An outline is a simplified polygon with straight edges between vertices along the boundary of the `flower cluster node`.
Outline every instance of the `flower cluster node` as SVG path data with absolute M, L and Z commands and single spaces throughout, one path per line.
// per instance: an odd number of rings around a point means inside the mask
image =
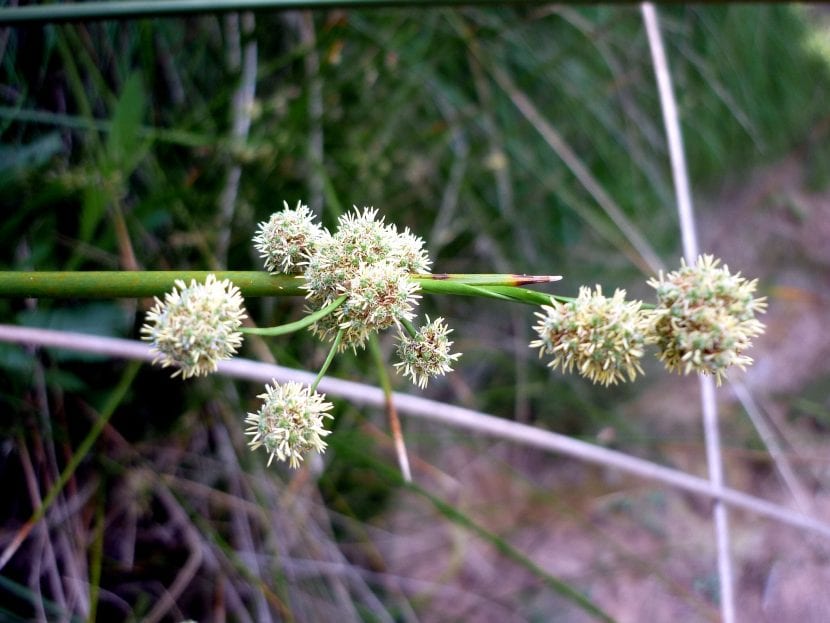
M 323 439 L 331 433 L 324 428 L 324 418 L 333 418 L 328 412 L 334 405 L 324 400 L 324 396 L 297 382 L 288 382 L 280 385 L 276 380 L 272 380 L 272 384 L 266 384 L 264 393 L 257 396 L 264 401 L 257 413 L 249 413 L 245 421 L 249 426 L 244 433 L 251 436 L 249 443 L 253 451 L 263 446 L 269 454 L 268 466 L 276 458 L 281 461 L 288 461 L 291 468 L 297 468 L 309 451 L 323 453 L 328 445 Z
M 450 353 L 450 348 L 453 343 L 448 338 L 448 334 L 452 332 L 440 317 L 431 322 L 427 315 L 427 323 L 417 331 L 414 337 L 401 332 L 398 337 L 397 355 L 400 362 L 393 364 L 397 371 L 411 378 L 412 382 L 423 388 L 427 386 L 429 379 L 452 371 L 452 363 L 460 357 L 461 353 Z
M 332 340 L 340 329 L 344 330 L 340 349 L 362 347 L 371 334 L 396 324 L 400 318 L 411 319 L 417 299 L 417 285 L 409 279 L 409 274 L 429 271 L 430 263 L 425 250 L 423 240 L 407 231 L 399 232 L 394 225 L 384 223 L 374 208 L 364 208 L 361 213 L 355 206 L 354 211 L 340 217 L 337 232 L 320 239 L 314 253 L 309 257 L 305 273 L 307 298 L 315 308 L 322 308 L 344 294 L 348 295 L 346 302 L 333 313 L 314 324 L 311 330 L 323 339 Z
M 551 299 L 551 306 L 542 306 L 543 312 L 536 313 L 540 320 L 534 328 L 540 338 L 532 341 L 530 347 L 540 349 L 539 355 L 553 355 L 548 365 L 554 369 L 560 368 L 564 373 L 575 369 L 580 375 L 603 385 L 615 384 L 627 377 L 630 381 L 643 372 L 640 361 L 644 353 L 644 348 L 651 340 L 652 313 L 642 309 L 641 301 L 625 301 L 625 290 L 617 290 L 610 299 L 602 294 L 601 287 L 597 284 L 595 292 L 587 287 L 581 287 L 577 298 L 565 303 Z
M 388 262 L 383 261 L 373 264 L 361 265 L 355 275 L 347 282 L 338 286 L 338 293 L 348 295 L 347 300 L 330 315 L 323 318 L 312 326 L 312 331 L 320 337 L 330 341 L 341 328 L 344 332 L 340 348 L 363 346 L 370 335 L 376 332 L 393 326 L 401 319 L 410 320 L 413 316 L 413 307 L 420 297 L 417 293 L 418 287 L 403 269 Z
M 719 386 L 731 365 L 743 368 L 752 363 L 752 359 L 743 353 L 751 346 L 752 338 L 764 332 L 764 326 L 755 316 L 766 311 L 766 298 L 754 298 L 758 280 L 749 281 L 737 274 L 731 274 L 726 265 L 720 266 L 720 261 L 709 255 L 702 255 L 694 266 L 687 266 L 683 261 L 679 270 L 649 280 L 648 284 L 655 289 L 658 300 L 654 326 L 660 358 L 669 370 L 687 374 L 692 371 L 715 376 Z
M 147 313 L 146 322 L 141 329 L 142 339 L 150 342 L 155 356 L 153 363 L 159 363 L 164 367 L 174 366 L 178 369 L 171 375 L 186 378 L 205 375 L 216 371 L 219 361 L 231 358 L 242 343 L 242 334 L 238 330 L 246 315 L 239 289 L 228 280 L 219 281 L 210 273 L 203 284 L 199 284 L 193 279 L 188 287 L 182 280 L 176 280 L 174 289 L 166 294 L 163 302 L 156 297 L 154 307 Z
M 290 209 L 286 201 L 283 201 L 284 209 L 271 215 L 270 220 L 259 223 L 257 232 L 253 238 L 254 246 L 264 260 L 265 268 L 272 273 L 295 274 L 302 271 L 302 267 L 315 252 L 320 241 L 329 234 L 319 225 L 314 222 L 314 215 L 303 202 L 298 202 L 296 208 Z

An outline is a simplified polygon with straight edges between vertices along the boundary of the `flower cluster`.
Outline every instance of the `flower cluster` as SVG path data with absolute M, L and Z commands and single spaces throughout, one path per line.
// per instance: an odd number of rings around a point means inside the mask
M 301 267 L 315 251 L 319 242 L 326 234 L 322 227 L 314 223 L 314 215 L 306 206 L 299 202 L 293 211 L 284 200 L 284 210 L 273 213 L 268 221 L 259 223 L 257 232 L 253 239 L 254 246 L 264 260 L 265 267 L 269 272 L 289 274 L 301 272 Z
M 400 332 L 397 354 L 400 361 L 394 365 L 397 371 L 401 371 L 420 387 L 425 388 L 430 378 L 444 374 L 452 370 L 451 364 L 462 355 L 458 353 L 450 354 L 452 343 L 447 337 L 451 331 L 440 317 L 431 322 L 427 315 L 427 324 L 419 329 L 413 337 Z
M 159 363 L 164 367 L 173 366 L 177 368 L 173 376 L 181 375 L 184 379 L 194 376 L 206 375 L 215 371 L 219 361 L 233 356 L 241 344 L 242 336 L 238 329 L 246 316 L 241 295 L 237 287 L 227 280 L 217 281 L 215 275 L 209 274 L 203 284 L 199 284 L 193 279 L 188 287 L 182 280 L 176 280 L 174 289 L 166 294 L 163 302 L 156 298 L 155 305 L 147 314 L 146 322 L 141 329 L 142 339 L 150 342 L 155 356 L 153 363 Z
M 581 287 L 577 298 L 563 304 L 553 299 L 550 306 L 542 306 L 543 312 L 537 313 L 540 321 L 534 328 L 540 338 L 530 343 L 531 348 L 540 348 L 540 356 L 546 354 L 554 356 L 548 365 L 566 372 L 576 369 L 579 374 L 604 385 L 615 384 L 627 376 L 631 380 L 643 372 L 640 363 L 646 345 L 650 340 L 651 314 L 643 309 L 640 301 L 625 301 L 625 290 L 616 290 L 611 298 L 603 296 L 600 285 L 594 291 L 587 287 Z
M 331 433 L 323 427 L 324 418 L 332 418 L 328 411 L 332 409 L 332 404 L 324 400 L 325 396 L 313 391 L 308 387 L 295 382 L 280 384 L 273 380 L 271 384 L 266 384 L 264 393 L 258 396 L 264 401 L 257 413 L 249 413 L 245 421 L 249 426 L 246 430 L 246 434 L 252 436 L 249 444 L 253 451 L 263 446 L 269 454 L 268 466 L 276 458 L 281 461 L 288 461 L 291 468 L 298 468 L 308 451 L 324 452 L 327 446 L 323 438 Z
M 731 274 L 725 265 L 721 267 L 718 260 L 709 255 L 703 255 L 693 267 L 683 262 L 680 269 L 665 275 L 661 272 L 658 277 L 647 282 L 656 290 L 657 300 L 655 331 L 661 359 L 669 370 L 688 373 L 692 371 L 715 376 L 719 385 L 722 381 L 729 366 L 744 367 L 752 363 L 752 358 L 742 353 L 750 347 L 752 338 L 763 333 L 764 325 L 754 317 L 766 309 L 766 298 L 754 298 L 757 280 L 749 281 L 737 274 Z
M 612 298 L 604 297 L 598 285 L 595 291 L 582 287 L 577 298 L 564 303 L 554 300 L 537 315 L 541 320 L 534 328 L 540 337 L 529 345 L 553 357 L 549 365 L 567 372 L 573 369 L 593 381 L 606 385 L 628 378 L 632 380 L 642 371 L 640 360 L 647 344 L 657 344 L 660 359 L 670 371 L 714 375 L 719 385 L 732 365 L 743 368 L 753 360 L 743 353 L 751 346 L 751 339 L 763 333 L 764 325 L 754 316 L 765 311 L 766 299 L 753 297 L 758 284 L 730 271 L 710 255 L 700 257 L 694 266 L 687 266 L 684 261 L 678 270 L 648 281 L 657 293 L 657 304 L 647 308 L 640 301 L 626 302 L 624 291 L 617 290 Z
M 306 258 L 295 261 L 299 265 L 303 265 L 307 298 L 314 308 L 321 309 L 346 294 L 346 301 L 331 314 L 322 318 L 312 326 L 312 331 L 324 340 L 332 341 L 340 330 L 344 331 L 339 349 L 362 347 L 371 334 L 397 324 L 400 319 L 411 320 L 417 300 L 417 285 L 408 278 L 410 273 L 427 272 L 430 264 L 422 240 L 407 229 L 400 233 L 393 224 L 385 224 L 373 208 L 364 208 L 362 212 L 356 208 L 339 219 L 337 231 L 332 234 L 319 227 L 306 234 L 307 243 L 301 254 Z M 271 217 L 270 221 L 259 226 L 265 232 L 271 222 L 311 223 L 303 205 L 294 210 L 287 209 Z M 290 264 L 282 259 L 282 265 Z

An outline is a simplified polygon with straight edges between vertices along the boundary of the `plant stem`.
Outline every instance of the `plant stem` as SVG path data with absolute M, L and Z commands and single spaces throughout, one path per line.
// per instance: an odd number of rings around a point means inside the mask
M 411 321 L 405 318 L 400 318 L 401 323 L 410 337 L 415 338 L 417 334 L 417 330 Z
M 302 329 L 310 325 L 333 312 L 338 307 L 346 300 L 347 295 L 342 295 L 328 305 L 315 312 L 311 313 L 299 320 L 289 323 L 273 327 L 259 328 L 252 328 L 246 327 L 240 328 L 241 333 L 260 335 L 275 336 L 288 334 Z
M 433 274 L 417 274 L 412 277 L 420 281 L 461 282 L 469 285 L 490 286 L 519 286 L 535 284 L 549 283 L 562 280 L 562 276 L 554 275 L 530 275 L 505 273 L 489 274 L 462 274 L 437 273 Z
M 337 334 L 325 361 L 317 376 L 311 385 L 311 391 L 314 392 L 327 371 L 333 359 L 339 348 L 344 333 L 344 329 L 340 329 Z
M 379 382 L 384 395 L 384 404 L 389 422 L 390 432 L 392 436 L 398 462 L 405 483 L 412 483 L 411 469 L 400 422 L 395 405 L 391 382 L 381 350 L 377 334 L 369 337 L 369 348 L 377 370 Z
M 177 280 L 203 282 L 209 274 L 214 274 L 218 280 L 230 279 L 245 297 L 280 296 L 298 296 L 307 294 L 302 288 L 305 282 L 302 276 L 273 275 L 263 271 L 187 271 L 89 271 L 73 272 L 43 271 L 0 271 L 0 297 L 59 298 L 131 298 L 161 296 L 173 288 Z M 532 304 L 549 304 L 551 295 L 518 287 L 522 283 L 543 283 L 557 280 L 556 276 L 526 276 L 506 274 L 490 274 L 426 275 L 420 274 L 411 276 L 419 285 L 422 291 L 429 293 L 486 297 Z
M 125 19 L 250 10 L 274 10 L 348 8 L 369 7 L 413 6 L 411 0 L 104 0 L 95 2 L 61 3 L 0 8 L 0 26 L 24 23 L 37 23 L 105 19 Z M 482 5 L 503 5 L 505 0 L 419 0 L 419 6 L 458 6 L 471 4 Z M 544 4 L 543 0 L 512 0 L 516 4 Z
M 515 302 L 528 302 L 519 296 L 515 291 L 530 292 L 520 288 L 509 286 L 481 286 L 468 284 L 461 281 L 454 281 L 432 280 L 420 278 L 416 278 L 422 291 L 433 294 L 441 294 L 483 297 Z M 544 303 L 549 303 L 550 296 L 539 293 L 535 293 L 544 298 Z
M 47 271 L 21 272 L 0 272 L 0 297 L 63 298 L 134 298 L 160 296 L 173 289 L 176 280 L 204 282 L 209 274 L 214 274 L 218 280 L 228 279 L 238 286 L 245 297 L 304 295 L 302 278 L 293 276 L 273 275 L 263 271 L 107 271 L 51 272 Z

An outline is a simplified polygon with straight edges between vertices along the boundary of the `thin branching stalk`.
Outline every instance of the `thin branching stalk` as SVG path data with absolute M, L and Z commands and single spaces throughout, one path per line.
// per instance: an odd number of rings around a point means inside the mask
M 729 505 L 796 528 L 809 531 L 830 539 L 830 524 L 742 492 L 724 487 L 716 487 L 708 480 L 610 449 L 598 446 L 563 435 L 467 409 L 407 394 L 395 392 L 393 396 L 400 414 L 417 417 L 547 451 L 617 470 L 710 499 L 720 500 Z M 52 348 L 59 348 L 148 362 L 154 360 L 149 345 L 137 341 L 68 332 L 0 324 L 0 341 Z M 230 377 L 258 383 L 293 381 L 310 385 L 316 376 L 310 372 L 239 358 L 220 362 L 217 373 Z M 321 380 L 319 388 L 327 394 L 361 405 L 382 408 L 385 403 L 383 390 L 369 385 L 328 377 Z
M 344 329 L 340 329 L 337 333 L 326 359 L 319 372 L 312 383 L 310 387 L 311 392 L 314 392 L 325 375 L 333 360 L 335 355 L 338 351 L 344 334 Z
M 369 346 L 378 375 L 378 379 L 385 398 L 385 408 L 397 458 L 404 481 L 408 483 L 412 483 L 412 477 L 410 465 L 400 422 L 395 405 L 391 383 L 384 358 L 382 354 L 379 341 L 375 334 L 369 337 Z M 412 327 L 411 323 L 405 321 Z
M 656 78 L 666 132 L 683 244 L 684 256 L 688 265 L 694 265 L 699 254 L 691 193 L 685 158 L 685 153 L 677 108 L 672 85 L 670 72 L 660 30 L 656 9 L 651 2 L 643 2 L 641 8 Z M 734 623 L 736 619 L 734 597 L 734 576 L 730 552 L 730 540 L 726 508 L 720 500 L 715 502 L 713 509 L 717 546 L 721 614 L 724 623 Z M 699 379 L 703 414 L 703 423 L 709 480 L 716 489 L 722 489 L 724 485 L 723 468 L 714 382 L 711 376 L 701 375 Z
M 411 338 L 415 338 L 417 335 L 417 330 L 411 321 L 405 318 L 400 319 L 401 324 L 404 328 L 407 333 Z
M 260 328 L 254 327 L 245 327 L 239 328 L 241 332 L 247 334 L 274 336 L 284 335 L 298 331 L 311 325 L 334 311 L 345 302 L 347 295 L 341 295 L 331 303 L 316 311 L 305 316 L 301 319 L 293 322 L 273 327 Z

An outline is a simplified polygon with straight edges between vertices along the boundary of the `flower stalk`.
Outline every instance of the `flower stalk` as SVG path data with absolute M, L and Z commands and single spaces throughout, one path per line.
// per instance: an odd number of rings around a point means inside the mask
M 273 296 L 306 296 L 305 279 L 300 276 L 270 274 L 264 271 L 208 271 L 181 270 L 169 271 L 0 271 L 0 298 L 84 298 L 88 299 L 143 298 L 163 295 L 174 287 L 176 280 L 203 282 L 209 274 L 214 274 L 217 280 L 228 280 L 238 287 L 243 297 L 250 298 Z M 465 274 L 437 275 L 413 274 L 409 277 L 417 283 L 421 291 L 426 293 L 471 296 L 489 296 L 503 299 L 508 298 L 532 304 L 548 304 L 550 295 L 525 289 L 522 285 L 554 282 L 562 278 L 555 276 L 527 276 L 507 274 Z

